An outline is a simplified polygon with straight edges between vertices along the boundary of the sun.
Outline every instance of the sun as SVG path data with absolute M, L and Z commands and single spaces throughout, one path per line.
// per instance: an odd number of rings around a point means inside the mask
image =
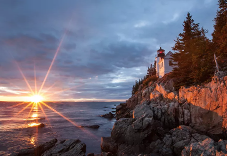
M 36 103 L 42 102 L 44 98 L 42 96 L 38 95 L 34 95 L 30 97 L 29 96 L 29 101 Z

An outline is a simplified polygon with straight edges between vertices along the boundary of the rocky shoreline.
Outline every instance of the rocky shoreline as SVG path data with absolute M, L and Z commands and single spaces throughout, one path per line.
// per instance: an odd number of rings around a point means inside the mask
M 101 147 L 103 151 L 111 152 L 115 155 L 122 156 L 131 156 L 144 155 L 148 156 L 152 155 L 173 156 L 200 156 L 227 155 L 226 125 L 227 105 L 227 73 L 219 73 L 219 75 L 214 76 L 211 82 L 202 86 L 182 87 L 179 92 L 175 92 L 173 86 L 173 80 L 166 76 L 154 83 L 150 83 L 147 87 L 140 86 L 139 92 L 133 96 L 123 104 L 118 105 L 116 108 L 116 118 L 117 120 L 113 127 L 110 138 L 102 138 Z
M 88 156 L 167 156 L 201 156 L 222 156 L 227 155 L 227 139 L 226 135 L 227 117 L 227 77 L 225 72 L 218 75 L 214 76 L 211 82 L 200 86 L 182 87 L 179 92 L 175 92 L 173 86 L 173 80 L 167 75 L 155 82 L 151 82 L 148 86 L 140 86 L 138 93 L 132 96 L 126 103 L 122 103 L 116 107 L 116 114 L 115 112 L 116 121 L 112 129 L 111 137 L 101 137 L 101 148 L 103 152 L 100 154 L 89 153 Z M 86 154 L 86 145 L 78 140 L 51 141 L 55 143 L 41 154 L 39 155 L 76 155 L 81 156 Z M 41 145 L 42 148 L 39 147 L 32 149 L 33 153 L 38 149 L 45 149 L 46 145 Z M 107 113 L 101 117 L 112 118 L 113 114 Z M 72 143 L 71 145 L 66 143 Z M 72 150 L 74 154 L 71 153 Z

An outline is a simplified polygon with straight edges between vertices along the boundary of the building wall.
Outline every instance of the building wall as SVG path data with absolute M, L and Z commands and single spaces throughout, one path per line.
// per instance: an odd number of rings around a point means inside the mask
M 159 77 L 163 77 L 165 74 L 165 63 L 164 59 L 160 59 L 159 64 L 158 62 L 159 66 Z
M 170 58 L 165 58 L 164 61 L 165 67 L 164 65 L 165 70 L 165 74 L 170 73 L 173 69 L 173 67 L 169 65 Z
M 171 57 L 170 55 L 165 55 L 167 56 L 163 58 L 159 57 L 156 57 L 156 72 L 158 77 L 160 78 L 164 76 L 165 74 L 170 73 L 173 69 L 172 65 L 171 67 L 169 62 Z
M 159 77 L 159 64 L 158 63 L 160 59 L 160 57 L 156 57 L 155 59 L 156 63 L 156 76 Z

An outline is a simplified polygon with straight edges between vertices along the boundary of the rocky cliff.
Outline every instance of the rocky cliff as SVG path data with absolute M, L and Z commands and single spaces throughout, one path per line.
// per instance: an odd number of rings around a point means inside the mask
M 161 155 L 227 155 L 227 141 L 221 139 L 226 139 L 226 130 L 227 122 L 226 118 L 227 96 L 227 73 L 220 73 L 213 77 L 212 81 L 204 85 L 187 87 L 182 87 L 178 92 L 174 91 L 173 84 L 174 80 L 167 75 L 155 82 L 151 83 L 146 87 L 141 86 L 137 94 L 132 96 L 125 104 L 121 104 L 115 109 L 117 110 L 116 115 L 117 120 L 112 130 L 111 137 L 109 138 L 103 138 L 101 146 L 104 151 L 115 153 L 118 155 L 139 155 L 137 154 Z
M 226 74 L 222 73 L 222 74 L 214 76 L 211 82 L 200 86 L 182 87 L 178 92 L 174 91 L 172 79 L 168 79 L 168 75 L 162 79 L 159 80 L 155 83 L 151 83 L 149 87 L 139 91 L 136 95 L 132 96 L 129 100 L 126 101 L 127 108 L 130 110 L 134 109 L 136 105 L 143 104 L 147 104 L 151 105 L 154 116 L 153 117 L 158 120 L 162 122 L 165 126 L 170 128 L 174 128 L 178 125 L 189 125 L 195 129 L 201 131 L 207 132 L 211 134 L 221 134 L 226 129 L 227 123 L 226 116 L 227 118 L 227 78 Z

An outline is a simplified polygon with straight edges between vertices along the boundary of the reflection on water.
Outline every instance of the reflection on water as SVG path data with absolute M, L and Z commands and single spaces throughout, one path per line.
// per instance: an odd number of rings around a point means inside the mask
M 33 122 L 34 123 L 29 123 L 28 126 L 31 127 L 36 127 L 40 125 L 41 125 L 41 123 L 37 123 Z
M 104 114 L 108 111 L 112 111 L 113 105 L 118 103 L 62 103 L 58 104 L 52 103 L 47 103 L 52 107 L 74 122 L 75 122 L 79 125 L 93 125 L 95 124 L 100 125 L 100 129 L 86 129 L 97 136 L 98 140 L 95 139 L 84 133 L 81 129 L 76 127 L 66 120 L 54 112 L 45 107 L 44 108 L 47 117 L 43 114 L 42 110 L 35 106 L 31 110 L 31 106 L 25 109 L 21 114 L 16 114 L 23 109 L 26 105 L 19 105 L 18 107 L 11 107 L 16 104 L 18 103 L 4 103 L 6 104 L 0 102 L 0 155 L 8 154 L 18 150 L 36 146 L 42 143 L 52 140 L 53 138 L 62 139 L 79 139 L 84 142 L 87 146 L 87 153 L 100 153 L 100 140 L 101 136 L 106 137 L 110 135 L 114 120 L 110 122 L 110 121 L 104 118 L 98 116 Z M 109 108 L 102 109 L 107 106 Z
M 33 135 L 30 140 L 30 143 L 35 146 L 35 137 Z
M 31 117 L 33 118 L 37 118 L 38 116 L 38 114 L 34 113 L 33 113 Z
M 29 115 L 29 120 L 32 122 L 28 123 L 28 127 L 37 127 L 42 124 L 39 122 L 38 122 L 40 118 L 39 117 L 39 111 L 37 105 L 35 105 L 32 111 L 32 115 L 30 117 Z

